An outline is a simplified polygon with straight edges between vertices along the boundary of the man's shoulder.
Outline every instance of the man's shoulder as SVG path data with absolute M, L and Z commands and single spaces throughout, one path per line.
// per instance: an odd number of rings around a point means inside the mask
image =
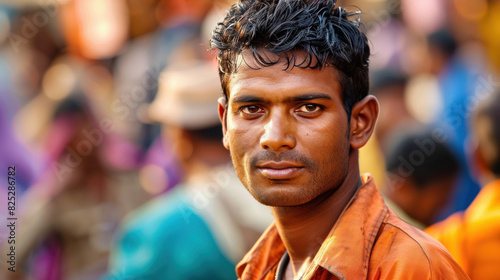
M 410 277 L 405 279 L 446 279 L 450 278 L 457 279 L 469 279 L 460 267 L 453 259 L 446 249 L 438 241 L 419 229 L 408 224 L 402 220 L 393 212 L 389 211 L 388 215 L 382 224 L 373 248 L 370 261 L 370 265 L 376 265 L 378 273 L 385 275 L 382 279 L 390 278 L 395 279 L 398 273 Z
M 392 212 L 391 212 L 383 223 L 380 230 L 379 235 L 375 244 L 374 249 L 375 249 L 377 245 L 381 245 L 385 247 L 386 244 L 391 244 L 391 246 L 387 247 L 388 253 L 394 252 L 405 256 L 407 252 L 413 260 L 416 256 L 428 259 L 442 255 L 450 255 L 443 245 L 426 233 L 402 220 Z

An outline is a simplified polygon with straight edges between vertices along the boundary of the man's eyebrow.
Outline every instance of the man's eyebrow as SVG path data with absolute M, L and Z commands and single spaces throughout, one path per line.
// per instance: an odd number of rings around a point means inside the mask
M 283 101 L 288 102 L 298 102 L 311 100 L 316 99 L 324 99 L 331 100 L 332 98 L 330 95 L 322 93 L 311 93 L 309 94 L 304 94 L 287 98 Z M 243 95 L 241 96 L 236 97 L 231 101 L 234 103 L 264 103 L 265 101 L 264 99 L 256 96 L 250 95 Z
M 235 103 L 261 103 L 265 100 L 261 98 L 256 96 L 250 95 L 243 95 L 241 96 L 235 97 L 232 102 Z
M 322 93 L 313 93 L 309 94 L 306 94 L 295 96 L 288 98 L 284 101 L 289 102 L 291 101 L 294 102 L 306 101 L 316 99 L 324 99 L 331 100 L 332 98 L 330 95 Z

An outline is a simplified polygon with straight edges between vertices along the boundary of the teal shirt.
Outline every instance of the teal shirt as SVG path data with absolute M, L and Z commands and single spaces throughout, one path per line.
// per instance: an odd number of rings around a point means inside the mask
M 236 279 L 235 266 L 222 252 L 204 220 L 193 210 L 192 200 L 181 187 L 152 201 L 125 219 L 123 227 L 117 237 L 116 244 L 111 256 L 109 274 L 104 279 L 108 280 L 157 279 L 193 280 L 211 279 L 216 280 Z

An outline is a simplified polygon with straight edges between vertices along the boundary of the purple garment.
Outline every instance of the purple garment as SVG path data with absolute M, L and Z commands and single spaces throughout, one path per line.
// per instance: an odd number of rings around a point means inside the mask
M 15 179 L 10 181 L 15 181 L 15 193 L 16 201 L 18 202 L 27 188 L 32 184 L 37 175 L 38 160 L 28 148 L 24 146 L 18 137 L 15 133 L 12 122 L 15 114 L 19 107 L 17 97 L 13 92 L 10 86 L 10 81 L 7 68 L 0 57 L 0 148 L 0 187 L 3 191 L 0 191 L 0 218 L 5 219 L 8 215 L 7 211 L 8 181 L 8 167 L 15 167 L 15 175 L 9 176 Z M 0 244 L 5 244 L 9 234 L 7 227 L 0 227 Z M 19 207 L 17 202 L 16 204 L 16 211 Z M 16 216 L 18 216 L 18 211 L 15 212 Z

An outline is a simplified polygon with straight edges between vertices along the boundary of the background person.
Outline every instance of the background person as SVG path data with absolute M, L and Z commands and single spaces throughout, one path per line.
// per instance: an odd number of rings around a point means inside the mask
M 500 279 L 500 269 L 498 265 L 500 261 L 500 256 L 497 249 L 500 244 L 500 141 L 500 91 L 497 91 L 491 98 L 487 99 L 478 107 L 473 116 L 472 122 L 473 144 L 473 155 L 480 177 L 487 182 L 473 202 L 465 211 L 456 213 L 445 220 L 428 228 L 426 232 L 441 242 L 464 269 L 471 279 Z
M 105 159 L 105 151 L 109 149 L 109 135 L 103 132 L 97 122 L 97 118 L 85 97 L 75 92 L 60 103 L 56 109 L 46 135 L 46 150 L 51 156 L 48 160 L 51 164 L 41 177 L 28 189 L 22 198 L 17 198 L 18 226 L 16 230 L 16 273 L 5 273 L 6 279 L 21 279 L 35 277 L 46 279 L 97 279 L 103 276 L 107 267 L 111 240 L 121 218 L 129 211 L 145 200 L 146 194 L 137 186 L 136 177 L 125 170 L 118 168 Z
M 387 176 L 386 185 L 382 191 L 386 203 L 405 221 L 423 230 L 434 222 L 439 212 L 451 196 L 454 184 L 460 169 L 458 161 L 443 139 L 435 137 L 431 129 L 417 128 L 404 130 L 393 137 L 394 141 L 388 144 L 389 149 L 386 155 L 386 164 Z

